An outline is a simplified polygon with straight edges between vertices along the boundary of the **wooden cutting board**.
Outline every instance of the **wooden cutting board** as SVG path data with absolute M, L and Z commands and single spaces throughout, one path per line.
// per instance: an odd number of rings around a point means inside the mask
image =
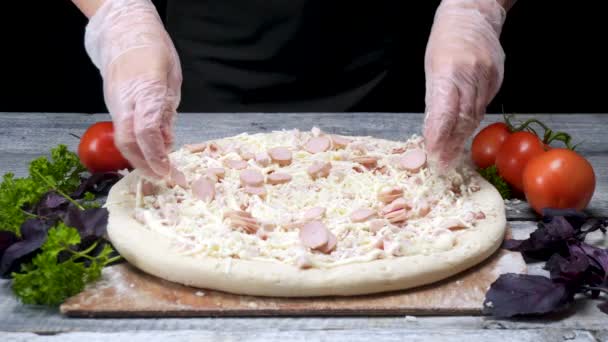
M 467 271 L 440 282 L 419 288 L 382 294 L 346 297 L 292 298 L 270 298 L 236 295 L 220 292 L 189 287 L 163 280 L 144 273 L 125 263 L 104 269 L 102 279 L 88 287 L 81 293 L 67 300 L 60 308 L 63 314 L 73 317 L 185 317 L 246 316 L 331 316 L 346 315 L 350 316 L 363 315 L 442 315 L 459 314 L 480 315 L 486 291 L 500 274 L 509 272 L 524 273 L 528 270 L 520 253 L 509 252 L 501 249 L 486 261 Z

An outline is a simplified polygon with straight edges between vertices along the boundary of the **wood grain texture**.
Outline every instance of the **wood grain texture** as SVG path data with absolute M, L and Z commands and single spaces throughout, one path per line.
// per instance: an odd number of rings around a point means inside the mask
M 158 331 L 111 333 L 97 333 L 77 332 L 67 333 L 50 336 L 42 336 L 29 333 L 10 333 L 0 334 L 0 340 L 7 342 L 24 342 L 37 341 L 60 342 L 92 342 L 123 341 L 136 342 L 177 341 L 198 341 L 202 342 L 231 341 L 272 342 L 297 341 L 337 341 L 360 342 L 376 341 L 399 342 L 405 341 L 424 342 L 436 341 L 449 342 L 461 342 L 465 340 L 471 342 L 502 342 L 506 341 L 529 342 L 554 342 L 559 341 L 582 342 L 593 342 L 598 341 L 591 332 L 579 330 L 561 329 L 501 330 L 476 330 L 470 331 L 453 329 L 445 330 L 441 329 L 425 330 L 395 328 L 391 329 L 378 329 L 366 330 L 362 329 L 317 331 L 305 330 L 282 331 L 272 327 L 261 331 L 240 330 L 206 331 L 195 330 L 185 331 Z

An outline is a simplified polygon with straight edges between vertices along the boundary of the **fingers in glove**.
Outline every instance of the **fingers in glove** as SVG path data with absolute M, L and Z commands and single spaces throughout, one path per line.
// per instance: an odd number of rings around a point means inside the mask
M 150 169 L 140 148 L 139 147 L 134 131 L 134 115 L 133 111 L 128 113 L 125 113 L 114 120 L 114 125 L 115 129 L 114 138 L 116 146 L 133 167 L 140 170 L 147 176 L 153 176 L 154 172 Z
M 457 122 L 460 99 L 460 95 L 456 86 L 448 79 L 437 79 L 429 82 L 429 92 L 424 133 L 426 148 L 432 160 L 442 156 L 447 143 L 449 142 L 449 138 Z
M 146 83 L 136 95 L 134 125 L 135 136 L 140 149 L 150 169 L 156 174 L 161 177 L 165 177 L 169 174 L 170 168 L 165 135 L 161 130 L 161 126 L 166 122 L 165 115 L 166 103 L 165 105 L 166 91 L 166 87 L 164 81 L 147 81 Z

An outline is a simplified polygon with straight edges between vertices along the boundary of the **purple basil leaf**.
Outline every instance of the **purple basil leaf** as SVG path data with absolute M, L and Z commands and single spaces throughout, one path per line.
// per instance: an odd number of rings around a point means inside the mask
M 108 190 L 119 180 L 122 178 L 122 175 L 116 172 L 107 172 L 103 173 L 95 173 L 81 182 L 80 186 L 70 195 L 74 198 L 80 198 L 87 192 L 89 192 L 100 195 L 107 195 Z
M 63 220 L 66 225 L 77 229 L 83 242 L 94 240 L 99 238 L 103 238 L 106 234 L 107 229 L 108 213 L 107 209 L 103 208 L 94 208 L 83 210 L 81 210 L 71 204 L 68 209 L 66 214 Z
M 566 241 L 574 237 L 575 232 L 571 225 L 564 217 L 556 216 L 546 222 L 540 222 L 537 229 L 531 233 L 528 239 L 522 240 L 507 240 L 503 242 L 503 248 L 513 251 L 521 252 L 524 256 L 542 260 L 548 260 L 553 254 L 557 253 L 562 254 L 567 251 Z
M 603 313 L 608 314 L 608 301 L 607 301 L 603 302 L 604 303 L 598 305 L 598 307 Z
M 491 286 L 486 295 L 483 312 L 490 315 L 503 318 L 524 315 L 540 315 L 555 312 L 564 309 L 573 301 L 574 293 L 570 292 L 565 284 L 551 281 L 551 279 L 542 276 L 523 274 L 519 274 L 507 273 L 500 276 Z
M 47 233 L 50 227 L 54 226 L 56 222 L 55 220 L 28 219 L 20 227 L 21 230 L 22 240 L 11 245 L 4 253 L 0 262 L 0 275 L 5 276 L 14 271 L 18 271 L 22 262 L 27 262 L 34 252 L 38 251 L 47 238 Z
M 45 194 L 42 198 L 36 205 L 33 211 L 37 215 L 43 217 L 57 217 L 62 216 L 65 212 L 68 206 L 69 202 L 66 198 L 59 194 L 52 191 Z
M 0 260 L 1 260 L 4 253 L 9 247 L 20 240 L 15 233 L 8 231 L 0 231 Z
M 579 230 L 586 221 L 587 221 L 588 217 L 586 214 L 573 208 L 560 209 L 552 208 L 544 208 L 543 211 L 543 216 L 542 221 L 546 223 L 551 221 L 557 217 L 561 217 L 568 221 L 568 222 L 575 230 Z
M 563 282 L 571 286 L 577 286 L 581 284 L 586 276 L 586 272 L 589 267 L 589 261 L 587 256 L 581 248 L 575 244 L 570 246 L 570 255 L 566 258 L 565 258 L 555 253 L 547 262 L 544 268 L 550 272 L 550 278 L 555 281 Z
M 608 278 L 608 250 L 599 248 L 585 243 L 581 243 L 580 248 L 582 249 L 589 259 L 591 266 L 596 268 L 597 271 L 604 280 L 604 283 Z

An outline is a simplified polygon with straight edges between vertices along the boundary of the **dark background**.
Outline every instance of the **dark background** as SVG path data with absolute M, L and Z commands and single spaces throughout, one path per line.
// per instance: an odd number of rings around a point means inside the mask
M 606 20 L 599 1 L 567 1 L 519 0 L 509 14 L 501 39 L 507 55 L 505 79 L 500 92 L 490 106 L 488 112 L 501 112 L 503 107 L 506 112 L 530 113 L 543 112 L 608 112 L 608 102 L 605 93 L 608 74 L 606 66 L 608 58 L 603 46 L 606 42 Z M 0 111 L 47 112 L 106 112 L 99 74 L 84 51 L 83 38 L 86 19 L 69 0 L 10 1 L 2 5 L 3 19 L 0 23 L 0 65 L 3 70 L 3 86 L 0 92 Z M 424 108 L 424 77 L 422 59 L 434 11 L 439 1 L 404 1 L 402 26 L 404 41 L 401 54 L 413 67 L 403 72 L 400 101 L 388 107 L 405 112 L 422 112 Z M 165 0 L 156 0 L 160 13 L 164 14 Z

